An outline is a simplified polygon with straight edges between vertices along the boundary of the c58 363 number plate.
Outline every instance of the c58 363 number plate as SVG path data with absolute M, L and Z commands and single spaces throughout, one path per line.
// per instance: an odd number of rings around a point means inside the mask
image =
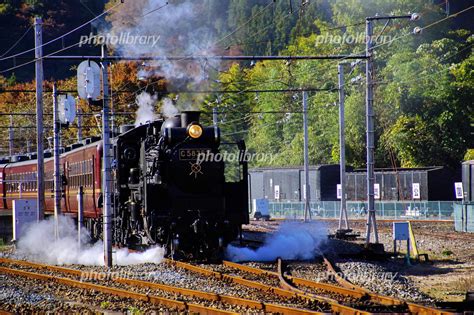
M 206 152 L 209 152 L 209 149 L 197 148 L 190 148 L 188 149 L 179 149 L 179 160 L 187 161 L 190 160 L 196 160 L 200 154 L 204 155 L 208 153 Z

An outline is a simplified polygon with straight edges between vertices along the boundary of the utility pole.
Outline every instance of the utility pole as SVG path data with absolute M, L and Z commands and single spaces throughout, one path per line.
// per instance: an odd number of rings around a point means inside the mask
M 110 140 L 109 117 L 109 96 L 108 73 L 108 66 L 106 46 L 102 45 L 102 73 L 103 95 L 102 129 L 103 151 L 103 181 L 102 185 L 103 205 L 103 230 L 104 252 L 104 262 L 107 267 L 112 267 L 112 220 L 111 197 L 111 174 L 110 153 L 111 149 Z
M 340 174 L 341 196 L 340 216 L 339 221 L 339 230 L 342 230 L 343 220 L 344 222 L 345 231 L 349 229 L 347 214 L 346 201 L 346 175 L 345 170 L 346 166 L 345 155 L 345 132 L 344 103 L 345 99 L 344 84 L 344 67 L 343 63 L 338 63 L 338 76 L 339 98 L 339 130 L 340 152 Z
M 366 130 L 367 152 L 367 190 L 368 210 L 366 234 L 366 246 L 370 245 L 372 226 L 374 232 L 375 244 L 379 243 L 376 219 L 374 187 L 375 180 L 374 167 L 374 151 L 375 147 L 374 142 L 374 116 L 373 103 L 374 77 L 373 36 L 373 22 L 379 20 L 409 19 L 412 21 L 417 21 L 421 16 L 415 12 L 409 15 L 387 16 L 381 16 L 367 17 L 366 20 L 366 101 Z M 414 33 L 419 34 L 421 29 L 414 28 Z
M 82 111 L 79 107 L 77 110 L 77 123 L 78 127 L 77 132 L 77 141 L 80 142 L 82 141 Z
M 218 116 L 217 109 L 215 106 L 212 111 L 213 113 L 213 123 L 214 127 L 217 127 L 218 123 Z
M 372 227 L 374 231 L 375 243 L 378 243 L 378 235 L 375 214 L 374 182 L 375 181 L 374 166 L 374 121 L 373 98 L 373 82 L 372 78 L 373 72 L 373 58 L 372 53 L 373 41 L 373 27 L 371 19 L 366 19 L 366 54 L 367 58 L 366 65 L 366 137 L 367 145 L 366 149 L 367 169 L 367 189 L 368 211 L 366 233 L 366 245 L 370 244 Z
M 111 66 L 110 77 L 110 96 L 109 100 L 110 104 L 110 127 L 112 134 L 113 138 L 115 134 L 115 116 L 114 112 L 113 93 L 113 69 L 113 65 Z
M 60 169 L 60 124 L 58 107 L 57 96 L 57 88 L 56 83 L 53 83 L 53 110 L 54 138 L 53 142 L 54 160 L 54 214 L 55 238 L 59 240 L 59 217 L 61 214 L 61 199 L 62 189 Z
M 311 219 L 310 202 L 310 195 L 309 172 L 309 164 L 308 141 L 308 133 L 307 110 L 307 93 L 305 90 L 303 93 L 303 113 L 304 135 L 304 172 L 305 176 L 304 193 L 304 198 L 305 202 L 304 207 L 304 219 L 305 223 L 308 219 Z
M 9 134 L 9 151 L 10 161 L 12 160 L 13 156 L 13 150 L 14 138 L 13 121 L 13 115 L 10 115 L 10 119 Z
M 37 145 L 37 201 L 38 213 L 37 220 L 39 221 L 44 218 L 44 210 L 45 198 L 44 189 L 45 191 L 44 182 L 44 163 L 43 140 L 43 66 L 43 62 L 42 58 L 43 53 L 42 46 L 42 19 L 37 17 L 36 16 L 34 25 L 35 37 L 35 74 L 36 96 L 36 105 Z

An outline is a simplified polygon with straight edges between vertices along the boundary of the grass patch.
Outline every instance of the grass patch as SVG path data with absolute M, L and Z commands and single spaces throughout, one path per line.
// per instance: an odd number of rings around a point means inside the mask
M 141 315 L 144 313 L 139 309 L 135 307 L 131 306 L 128 309 L 128 310 L 127 314 L 134 315 Z
M 105 309 L 110 309 L 112 307 L 112 303 L 109 301 L 104 301 L 100 303 L 100 308 Z
M 444 256 L 449 256 L 453 255 L 453 252 L 452 251 L 447 249 L 442 249 L 444 250 L 440 253 Z

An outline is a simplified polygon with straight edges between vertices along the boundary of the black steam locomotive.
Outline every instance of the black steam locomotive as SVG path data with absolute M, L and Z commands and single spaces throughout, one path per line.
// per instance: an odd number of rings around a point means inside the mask
M 115 171 L 115 212 L 114 239 L 117 244 L 132 247 L 139 247 L 157 244 L 165 246 L 171 255 L 178 258 L 196 258 L 215 257 L 221 253 L 224 247 L 238 236 L 242 224 L 248 223 L 248 172 L 247 163 L 242 158 L 238 165 L 240 178 L 237 182 L 227 182 L 224 174 L 226 166 L 223 161 L 201 160 L 197 157 L 210 153 L 217 154 L 220 148 L 220 131 L 218 127 L 205 127 L 199 123 L 199 112 L 183 112 L 179 115 L 163 120 L 159 120 L 126 130 L 114 139 Z M 243 141 L 236 144 L 240 154 L 245 154 L 245 145 Z

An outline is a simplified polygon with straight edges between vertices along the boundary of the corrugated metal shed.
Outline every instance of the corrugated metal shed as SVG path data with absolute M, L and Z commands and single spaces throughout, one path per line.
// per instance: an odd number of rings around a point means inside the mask
M 271 168 L 258 168 L 249 170 L 250 178 L 250 199 L 265 198 L 271 201 L 304 201 L 304 193 L 302 187 L 304 187 L 304 170 L 302 166 L 297 166 L 293 167 Z M 336 186 L 339 182 L 339 165 L 320 165 L 318 166 L 311 166 L 309 171 L 310 185 L 310 200 L 319 201 L 336 200 Z
M 454 182 L 461 180 L 460 170 L 453 170 L 443 167 L 434 166 L 424 168 L 379 169 L 375 169 L 375 183 L 379 185 L 380 191 L 380 200 L 391 201 L 418 200 L 422 201 L 433 200 L 439 201 L 450 200 L 455 200 Z M 271 201 L 303 201 L 304 173 L 303 167 L 294 167 L 270 168 L 259 168 L 250 170 L 250 191 L 251 199 L 266 198 Z M 340 183 L 339 172 L 339 164 L 310 166 L 310 192 L 312 201 L 337 201 L 336 186 Z M 354 170 L 350 166 L 346 172 L 346 187 L 347 201 L 363 201 L 367 200 L 366 174 L 365 170 Z M 471 164 L 471 172 L 469 176 L 474 177 L 474 166 Z M 418 198 L 412 193 L 419 188 Z M 471 190 L 470 197 L 474 194 L 471 180 Z

